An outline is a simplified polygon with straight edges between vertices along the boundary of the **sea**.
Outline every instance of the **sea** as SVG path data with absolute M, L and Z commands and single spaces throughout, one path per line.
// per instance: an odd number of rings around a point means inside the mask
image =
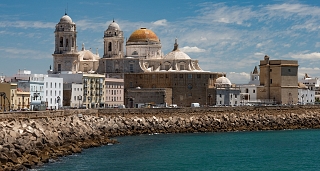
M 31 170 L 36 171 L 251 171 L 291 171 L 295 170 L 300 171 L 320 171 L 320 129 L 305 129 L 303 130 L 288 130 L 266 131 L 244 132 L 193 133 L 169 134 L 156 134 L 116 137 L 120 144 L 108 145 L 99 147 L 86 149 L 81 153 L 63 157 Z

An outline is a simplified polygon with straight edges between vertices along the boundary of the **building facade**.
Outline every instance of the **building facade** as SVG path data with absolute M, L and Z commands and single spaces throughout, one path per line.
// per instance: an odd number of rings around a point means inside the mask
M 109 108 L 118 107 L 124 105 L 124 81 L 123 79 L 111 78 L 105 78 L 105 107 Z
M 257 98 L 265 101 L 274 102 L 278 104 L 298 104 L 298 83 L 297 85 L 298 79 L 298 62 L 294 60 L 269 60 L 269 57 L 266 55 L 263 60 L 260 61 L 260 85 L 257 89 Z

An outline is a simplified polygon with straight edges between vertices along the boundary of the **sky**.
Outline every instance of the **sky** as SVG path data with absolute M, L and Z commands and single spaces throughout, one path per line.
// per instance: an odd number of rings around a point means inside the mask
M 162 45 L 162 52 L 166 54 L 172 51 L 175 38 L 178 38 L 179 48 L 192 58 L 199 60 L 200 67 L 204 70 L 215 72 L 224 72 L 232 83 L 241 84 L 249 83 L 250 73 L 267 54 L 271 60 L 297 60 L 299 65 L 299 80 L 303 78 L 305 73 L 312 77 L 320 77 L 320 31 L 320 1 L 308 0 L 283 0 L 266 1 L 252 0 L 232 1 L 210 0 L 181 0 L 177 1 L 167 0 L 156 1 L 152 0 L 119 0 L 115 1 L 101 0 L 79 0 L 75 1 L 71 0 L 39 1 L 33 0 L 24 1 L 18 0 L 0 1 L 0 75 L 11 76 L 24 69 L 33 71 L 31 73 L 45 74 L 53 62 L 54 42 L 54 34 L 55 26 L 66 11 L 77 27 L 77 46 L 79 51 L 83 42 L 86 49 L 92 48 L 95 54 L 97 47 L 101 58 L 103 54 L 103 34 L 113 20 L 119 24 L 126 40 L 134 31 L 142 27 L 150 29 L 158 36 Z

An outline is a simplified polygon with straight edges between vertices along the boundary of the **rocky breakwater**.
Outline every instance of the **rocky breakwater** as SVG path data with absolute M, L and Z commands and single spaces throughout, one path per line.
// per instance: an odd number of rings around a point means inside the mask
M 235 131 L 278 130 L 289 129 L 320 128 L 320 109 L 289 109 L 276 108 L 272 109 L 260 108 L 240 109 L 232 108 L 220 109 L 203 109 L 195 110 L 191 109 L 171 110 L 167 111 L 163 109 L 151 110 L 110 110 L 101 112 L 79 115 L 75 114 L 56 117 L 44 117 L 44 114 L 33 119 L 27 118 L 6 119 L 0 123 L 0 159 L 1 165 L 0 170 L 21 170 L 27 168 L 31 168 L 44 162 L 48 162 L 49 158 L 54 158 L 74 153 L 80 152 L 81 148 L 85 148 L 97 146 L 108 143 L 117 143 L 107 137 L 142 134 L 165 133 L 210 132 Z
M 320 111 L 304 111 L 304 114 L 299 111 L 295 111 L 296 113 L 289 111 L 281 111 L 273 110 L 271 111 L 265 110 L 263 111 L 258 111 L 226 112 L 213 112 L 201 113 L 183 114 L 179 113 L 155 115 L 143 115 L 111 116 L 101 116 L 103 119 L 101 130 L 109 136 L 133 135 L 138 134 L 165 133 L 214 132 L 239 131 L 277 130 L 290 129 L 316 129 L 320 128 Z
M 10 119 L 0 122 L 0 159 L 1 165 L 0 170 L 25 170 L 49 161 L 49 159 L 80 152 L 82 148 L 94 147 L 109 143 L 115 143 L 117 142 L 106 137 L 105 133 L 100 131 L 101 129 L 94 123 L 98 122 L 102 118 L 97 118 L 93 116 L 88 116 L 75 115 L 71 116 L 50 118 L 46 117 L 33 119 Z

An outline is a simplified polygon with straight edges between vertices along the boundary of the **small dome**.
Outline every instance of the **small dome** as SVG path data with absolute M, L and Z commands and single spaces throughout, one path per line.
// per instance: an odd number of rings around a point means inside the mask
M 63 17 L 62 15 L 62 18 L 61 18 L 59 23 L 65 23 L 72 24 L 72 20 L 66 13 Z
M 220 77 L 216 79 L 216 83 L 214 84 L 227 85 L 231 86 L 232 85 L 229 79 L 223 76 L 221 77 Z
M 141 28 L 137 30 L 132 33 L 128 40 L 128 42 L 145 42 L 149 41 L 154 42 L 160 42 L 160 41 L 156 34 L 152 31 L 148 29 L 144 28 Z
M 163 58 L 172 60 L 176 59 L 191 59 L 187 54 L 179 50 L 178 48 L 177 37 L 175 40 L 174 49 Z
M 120 26 L 114 21 L 108 26 L 108 30 L 116 30 L 121 31 Z
M 176 51 L 173 51 L 167 54 L 167 55 L 163 58 L 172 60 L 177 59 L 191 59 L 187 54 L 179 50 L 174 50 Z

